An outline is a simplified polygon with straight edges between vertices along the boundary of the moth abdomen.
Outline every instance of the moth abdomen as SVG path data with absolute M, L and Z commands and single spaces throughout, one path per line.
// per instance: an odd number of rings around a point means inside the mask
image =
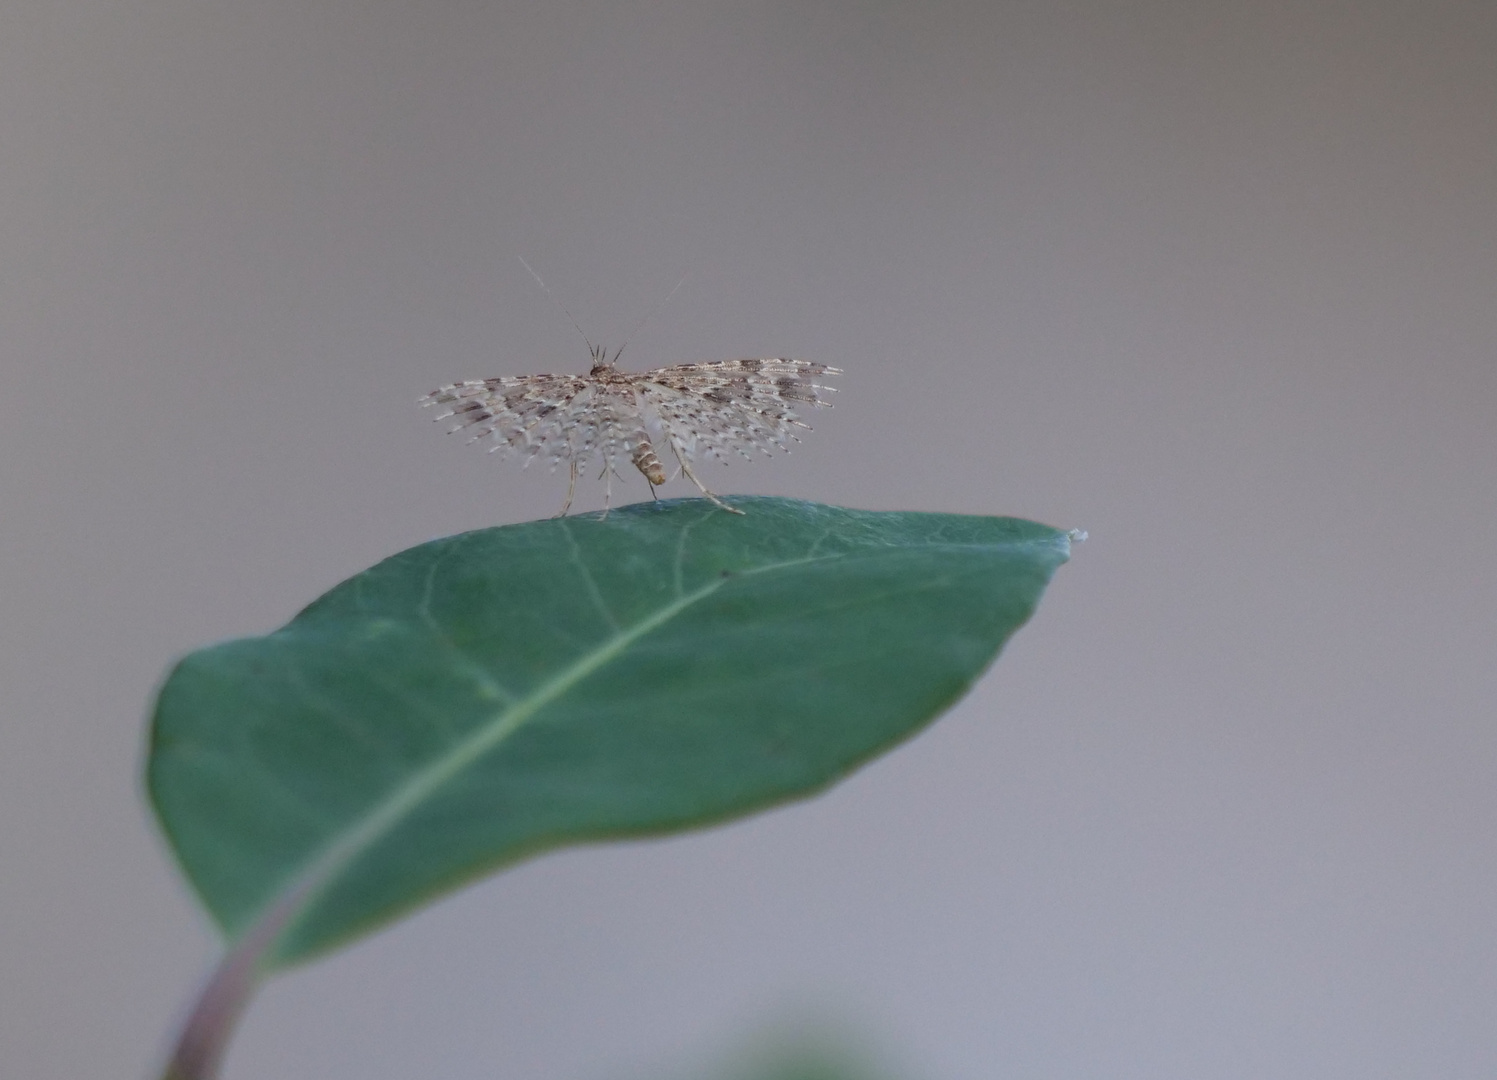
M 642 441 L 635 448 L 631 456 L 632 462 L 653 486 L 663 485 L 666 481 L 663 465 L 648 441 Z

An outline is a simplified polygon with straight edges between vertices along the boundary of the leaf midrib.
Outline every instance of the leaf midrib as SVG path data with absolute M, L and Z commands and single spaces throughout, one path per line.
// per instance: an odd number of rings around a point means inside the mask
M 395 825 L 451 779 L 507 739 L 536 714 L 639 639 L 664 624 L 689 607 L 721 589 L 731 578 L 724 576 L 680 596 L 651 615 L 617 633 L 576 660 L 439 757 L 425 765 L 367 810 L 356 822 L 329 841 L 317 856 L 259 909 L 264 913 L 235 936 L 239 941 L 259 940 L 268 951 L 303 911 L 307 911 L 341 871 L 391 831 Z M 739 571 L 732 576 L 739 577 L 845 557 L 845 553 L 791 559 Z

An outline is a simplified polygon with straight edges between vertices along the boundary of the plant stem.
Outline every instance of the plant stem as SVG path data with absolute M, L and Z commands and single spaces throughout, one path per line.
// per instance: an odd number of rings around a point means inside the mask
M 314 881 L 304 880 L 287 891 L 226 953 L 207 981 L 188 1017 L 161 1080 L 215 1080 L 232 1034 L 263 974 L 262 965 L 266 955 L 315 888 Z
M 234 1029 L 258 983 L 257 965 L 259 949 L 249 950 L 247 940 L 228 952 L 209 978 L 191 1012 L 161 1080 L 214 1080 Z

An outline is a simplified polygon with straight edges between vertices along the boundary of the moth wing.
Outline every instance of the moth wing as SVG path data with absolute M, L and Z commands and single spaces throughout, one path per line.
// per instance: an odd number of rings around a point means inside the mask
M 466 381 L 442 387 L 419 399 L 424 406 L 450 406 L 435 419 L 453 418 L 452 432 L 469 431 L 473 442 L 492 436 L 496 444 L 490 450 L 502 450 L 523 456 L 527 461 L 545 453 L 553 462 L 575 459 L 582 448 L 592 443 L 587 434 L 596 428 L 590 381 L 578 376 L 538 375 Z
M 768 454 L 775 448 L 788 449 L 787 441 L 795 440 L 794 427 L 806 428 L 795 413 L 798 406 L 830 407 L 826 395 L 835 389 L 815 381 L 818 376 L 840 374 L 839 370 L 823 364 L 780 358 L 765 358 L 695 363 L 657 369 L 641 375 L 640 391 L 661 419 L 662 425 L 679 451 L 700 445 L 709 453 L 720 458 L 730 450 L 749 458 L 748 448 L 756 448 Z

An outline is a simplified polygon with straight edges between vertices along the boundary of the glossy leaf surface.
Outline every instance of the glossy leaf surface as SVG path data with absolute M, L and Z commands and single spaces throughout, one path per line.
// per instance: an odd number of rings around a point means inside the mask
M 709 823 L 816 792 L 927 724 L 966 690 L 1033 610 L 1052 573 L 1070 554 L 1067 533 L 1017 519 L 858 511 L 772 498 L 739 498 L 739 517 L 699 499 L 643 504 L 594 515 L 491 528 L 431 542 L 400 553 L 334 588 L 276 633 L 206 648 L 183 658 L 161 689 L 147 772 L 151 798 L 185 872 L 231 942 L 261 935 L 265 967 L 293 962 L 335 946 L 458 884 L 538 851 L 581 841 L 667 832 Z

